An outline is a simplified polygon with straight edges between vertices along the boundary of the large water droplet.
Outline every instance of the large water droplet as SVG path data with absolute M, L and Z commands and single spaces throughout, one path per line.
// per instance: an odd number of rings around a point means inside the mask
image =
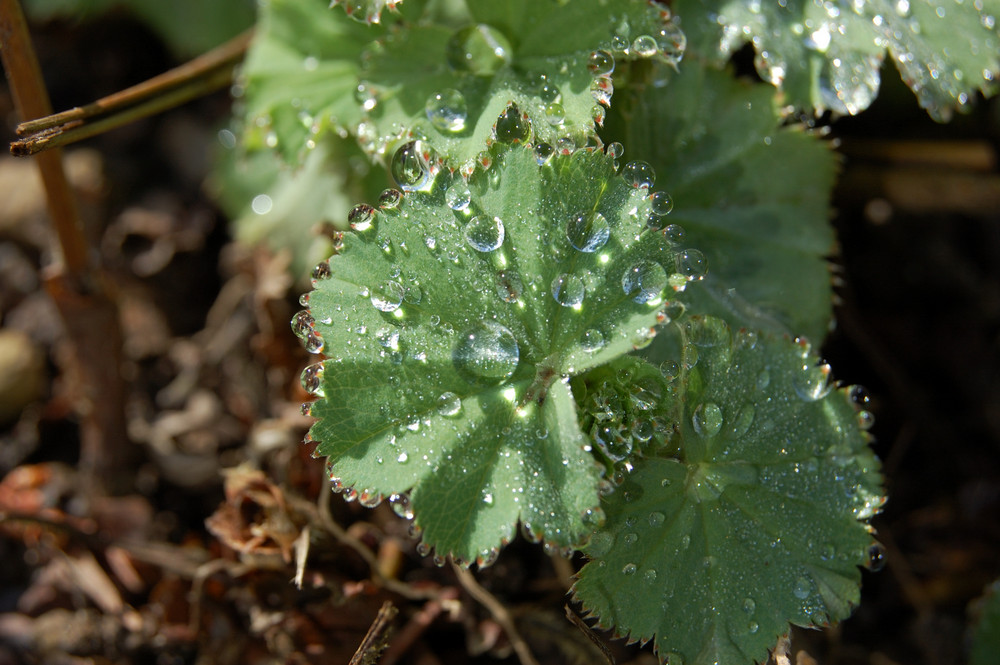
M 637 55 L 641 57 L 649 57 L 655 55 L 658 50 L 658 44 L 655 38 L 650 35 L 640 35 L 632 42 L 632 51 Z
M 469 245 L 478 252 L 490 252 L 496 250 L 503 244 L 505 236 L 505 228 L 501 219 L 497 217 L 479 216 L 472 218 L 466 225 L 464 229 L 464 235 Z
M 398 516 L 411 521 L 414 517 L 414 512 L 411 506 L 408 495 L 404 494 L 392 494 L 388 499 L 393 510 Z
M 551 291 L 554 298 L 560 305 L 567 307 L 579 307 L 584 299 L 585 293 L 585 285 L 580 277 L 567 273 L 563 273 L 552 280 L 551 285 Z
M 402 303 L 405 291 L 403 286 L 398 282 L 389 280 L 371 289 L 370 296 L 371 303 L 377 309 L 384 312 L 392 312 L 399 308 Z
M 605 344 L 605 339 L 602 333 L 596 329 L 588 329 L 581 335 L 580 345 L 582 349 L 587 352 L 594 352 L 602 348 Z
M 721 408 L 716 403 L 708 402 L 697 407 L 692 417 L 692 423 L 695 430 L 701 437 L 710 438 L 716 436 L 721 429 L 723 422 L 723 416 Z
M 702 252 L 694 249 L 687 249 L 678 253 L 676 261 L 676 270 L 689 281 L 699 281 L 703 279 L 707 273 L 708 268 L 706 259 Z
M 622 278 L 622 287 L 625 294 L 631 296 L 634 302 L 642 304 L 658 300 L 668 283 L 666 272 L 661 265 L 652 261 L 642 260 L 626 270 Z
M 311 395 L 319 397 L 326 396 L 322 386 L 323 368 L 323 363 L 315 363 L 304 368 L 300 376 L 300 381 L 304 390 Z
M 566 230 L 566 236 L 572 246 L 579 251 L 587 253 L 593 253 L 605 245 L 610 237 L 610 226 L 606 219 L 600 212 L 592 211 L 590 212 L 580 212 L 573 215 L 567 223 Z
M 510 103 L 506 108 L 498 117 L 495 127 L 496 139 L 501 142 L 508 143 L 519 142 L 523 143 L 527 140 L 530 134 L 530 124 L 527 118 L 523 116 L 520 110 L 516 104 Z
M 669 214 L 673 208 L 673 201 L 670 195 L 666 192 L 661 191 L 653 194 L 650 200 L 651 202 L 651 213 L 657 216 L 663 216 Z
M 443 416 L 450 417 L 457 415 L 461 410 L 461 399 L 454 392 L 444 392 L 437 398 L 437 409 L 439 414 Z
M 809 578 L 803 575 L 797 579 L 793 588 L 793 594 L 802 601 L 808 598 L 812 590 L 812 583 Z
M 403 194 L 398 190 L 390 188 L 385 190 L 379 195 L 378 203 L 380 208 L 389 210 L 396 209 L 402 201 Z
M 449 134 L 462 132 L 466 126 L 468 112 L 465 98 L 459 90 L 447 89 L 439 93 L 433 94 L 425 102 L 425 112 L 428 119 L 435 128 L 442 133 Z
M 431 170 L 429 158 L 430 152 L 422 142 L 418 140 L 408 142 L 400 147 L 393 156 L 390 168 L 392 177 L 401 189 L 405 191 L 412 191 L 419 190 L 425 187 L 429 181 Z
M 500 31 L 490 25 L 480 24 L 461 29 L 451 36 L 446 46 L 446 58 L 450 66 L 459 71 L 466 71 L 476 75 L 490 76 L 512 60 L 513 52 L 510 43 Z
M 375 209 L 366 204 L 359 204 L 352 209 L 348 216 L 348 221 L 351 229 L 355 231 L 362 232 L 367 231 L 373 224 L 375 213 Z
M 591 53 L 588 62 L 588 68 L 594 76 L 607 76 L 613 73 L 615 66 L 615 60 L 612 54 L 605 50 L 596 50 Z
M 829 381 L 829 366 L 823 364 L 819 365 L 804 365 L 794 373 L 792 383 L 794 390 L 801 399 L 808 402 L 816 401 L 826 396 L 831 388 Z
M 447 204 L 452 210 L 463 211 L 467 209 L 471 202 L 471 192 L 464 178 L 457 174 L 445 193 L 445 200 Z
M 544 142 L 540 142 L 535 146 L 534 150 L 536 161 L 540 166 L 549 162 L 555 153 L 555 149 L 551 144 Z
M 655 172 L 652 166 L 643 161 L 632 161 L 625 164 L 621 171 L 621 175 L 629 186 L 641 189 L 649 189 L 655 182 Z
M 512 376 L 519 362 L 519 347 L 514 335 L 505 327 L 493 321 L 488 320 L 476 324 L 462 334 L 453 352 L 453 362 L 456 369 L 462 377 L 473 383 L 498 383 Z
M 649 523 L 652 528 L 658 528 L 664 524 L 665 520 L 665 514 L 661 512 L 656 511 L 649 514 L 648 519 Z

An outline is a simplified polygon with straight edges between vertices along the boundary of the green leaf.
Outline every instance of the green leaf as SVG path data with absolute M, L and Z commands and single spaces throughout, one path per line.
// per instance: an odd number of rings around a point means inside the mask
M 413 24 L 386 36 L 366 51 L 360 74 L 361 101 L 368 113 L 358 132 L 363 144 L 373 153 L 382 153 L 403 135 L 423 137 L 432 142 L 440 156 L 469 171 L 486 141 L 493 136 L 493 125 L 512 101 L 534 121 L 534 142 L 569 142 L 570 147 L 584 145 L 594 130 L 594 120 L 602 118 L 613 88 L 609 74 L 615 58 L 637 58 L 635 50 L 622 49 L 629 41 L 614 42 L 615 35 L 646 36 L 648 56 L 677 50 L 673 42 L 684 38 L 654 5 L 643 0 L 575 0 L 571 3 L 469 0 L 467 17 L 456 24 Z M 592 52 L 606 50 L 592 61 Z
M 341 6 L 347 15 L 357 21 L 369 24 L 376 23 L 380 23 L 382 12 L 387 8 L 391 11 L 396 11 L 397 5 L 402 3 L 404 0 L 332 0 L 331 6 Z
M 253 26 L 255 3 L 251 0 L 215 0 L 208 2 L 201 0 L 173 0 L 167 3 L 160 0 L 26 0 L 24 4 L 26 10 L 33 18 L 46 20 L 59 16 L 83 16 L 107 11 L 115 6 L 125 7 L 152 27 L 165 41 L 177 55 L 188 57 L 197 55 L 220 44 Z
M 1000 40 L 995 19 L 1000 10 L 997 2 L 964 2 L 960 0 L 882 0 L 822 2 L 799 0 L 777 3 L 754 0 L 731 0 L 721 3 L 704 0 L 678 0 L 672 7 L 683 20 L 693 51 L 721 63 L 746 41 L 752 41 L 757 51 L 756 65 L 760 76 L 785 90 L 788 103 L 801 108 L 830 109 L 839 113 L 855 114 L 867 108 L 878 93 L 881 66 L 886 49 L 922 106 L 937 120 L 947 120 L 955 107 L 967 107 L 976 89 L 991 94 L 1000 68 Z
M 987 588 L 985 596 L 981 600 L 982 604 L 979 610 L 979 617 L 974 629 L 973 641 L 969 661 L 969 665 L 989 665 L 995 661 L 997 653 L 1000 652 L 1000 580 L 996 580 Z
M 361 205 L 352 212 L 354 231 L 344 235 L 341 251 L 329 260 L 329 279 L 318 281 L 309 297 L 309 311 L 298 314 L 292 326 L 308 340 L 321 335 L 328 360 L 304 374 L 304 386 L 320 395 L 310 413 L 319 419 L 310 432 L 340 485 L 374 503 L 380 496 L 412 491 L 412 505 L 426 544 L 464 560 L 490 560 L 498 547 L 512 538 L 519 519 L 533 536 L 562 548 L 578 544 L 592 528 L 600 470 L 578 425 L 567 378 L 647 343 L 663 313 L 671 283 L 681 289 L 686 278 L 673 272 L 677 253 L 662 234 L 645 225 L 651 204 L 647 189 L 636 189 L 615 173 L 612 158 L 588 149 L 552 157 L 541 165 L 529 146 L 496 144 L 490 151 L 490 165 L 466 180 L 443 169 L 419 191 L 385 193 L 379 211 Z
M 310 141 L 316 142 L 328 132 L 355 128 L 362 118 L 361 108 L 355 99 L 361 53 L 371 40 L 384 32 L 384 28 L 360 24 L 347 18 L 341 11 L 330 11 L 327 0 L 269 0 L 262 8 L 256 35 L 243 66 L 241 78 L 246 111 L 247 148 L 269 147 L 278 149 L 286 160 L 294 162 L 301 158 Z
M 621 123 L 618 111 L 629 120 L 621 134 L 629 156 L 648 161 L 658 174 L 657 184 L 671 195 L 675 210 L 663 220 L 679 225 L 686 233 L 685 242 L 704 250 L 709 268 L 705 280 L 691 286 L 689 300 L 692 312 L 723 317 L 733 326 L 803 335 L 817 342 L 824 338 L 830 322 L 832 303 L 829 268 L 824 258 L 834 250 L 834 236 L 828 222 L 828 204 L 835 173 L 835 157 L 828 144 L 794 126 L 782 126 L 772 87 L 747 83 L 689 60 L 677 75 L 666 73 L 668 85 L 647 88 L 638 96 L 618 102 L 608 124 Z
M 720 320 L 694 318 L 680 330 L 685 356 L 698 355 L 693 369 L 681 373 L 674 403 L 658 414 L 674 422 L 679 455 L 645 457 L 604 502 L 607 524 L 593 535 L 584 551 L 592 558 L 581 571 L 573 593 L 601 624 L 635 640 L 654 640 L 661 657 L 674 664 L 763 662 L 778 636 L 787 632 L 787 624 L 820 625 L 845 618 L 859 599 L 859 565 L 866 564 L 874 542 L 867 521 L 883 503 L 879 465 L 859 427 L 858 415 L 845 390 L 827 385 L 827 369 L 816 365 L 817 358 L 798 342 L 742 331 L 734 338 Z
M 294 169 L 272 151 L 254 151 L 247 153 L 237 148 L 231 148 L 222 153 L 209 188 L 229 217 L 233 236 L 248 245 L 265 244 L 274 252 L 291 251 L 290 273 L 297 279 L 305 277 L 313 266 L 329 257 L 333 250 L 328 227 L 346 231 L 348 212 L 357 198 L 375 196 L 388 184 L 388 178 L 382 169 L 370 169 L 366 159 L 353 141 L 327 136 L 317 142 L 315 149 L 308 151 L 300 167 Z

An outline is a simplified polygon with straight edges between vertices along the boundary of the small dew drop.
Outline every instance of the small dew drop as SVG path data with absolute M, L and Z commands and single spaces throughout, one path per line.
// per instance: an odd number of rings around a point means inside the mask
M 315 282 L 322 281 L 328 279 L 332 276 L 332 270 L 329 261 L 322 261 L 314 267 L 311 273 L 311 279 Z
M 801 600 L 808 598 L 812 590 L 812 582 L 805 576 L 800 576 L 796 581 L 795 585 L 793 588 L 793 595 Z
M 380 195 L 378 201 L 379 207 L 386 210 L 396 209 L 401 202 L 403 195 L 399 190 L 390 188 L 383 191 Z
M 682 251 L 677 255 L 676 264 L 677 271 L 689 281 L 699 281 L 703 279 L 707 273 L 707 260 L 701 251 L 693 249 L 687 249 Z
M 459 211 L 467 210 L 471 202 L 471 192 L 465 180 L 460 176 L 456 176 L 445 192 L 445 200 L 447 204 L 452 210 Z
M 715 403 L 709 402 L 698 406 L 695 410 L 692 419 L 692 423 L 695 430 L 699 435 L 705 438 L 711 438 L 716 436 L 722 428 L 723 420 L 723 416 L 721 408 Z
M 669 214 L 673 209 L 673 200 L 669 194 L 661 191 L 653 194 L 651 198 L 651 213 L 658 216 L 664 216 Z
M 632 43 L 632 51 L 637 55 L 641 57 L 650 57 L 654 55 L 658 52 L 658 44 L 656 39 L 650 35 L 639 35 Z
M 551 283 L 551 292 L 556 302 L 565 307 L 579 307 L 583 302 L 585 295 L 585 286 L 581 278 L 575 275 L 564 273 L 553 279 Z
M 362 232 L 369 230 L 373 226 L 373 222 L 375 214 L 375 210 L 371 206 L 364 204 L 359 204 L 352 209 L 348 216 L 348 221 L 351 229 L 355 231 Z
M 648 583 L 653 583 L 657 578 L 657 574 L 656 570 L 652 568 L 649 568 L 644 571 L 643 575 L 643 579 Z
M 631 576 L 636 572 L 637 568 L 636 564 L 632 563 L 627 563 L 622 569 L 622 573 L 627 576 Z
M 586 352 L 591 353 L 603 348 L 605 344 L 605 339 L 602 333 L 596 329 L 588 329 L 582 334 L 580 344 L 581 348 Z
M 867 549 L 867 558 L 865 566 L 869 570 L 873 572 L 881 571 L 885 567 L 886 561 L 886 550 L 882 544 L 875 542 Z
M 308 394 L 320 397 L 324 397 L 325 393 L 322 387 L 323 367 L 323 363 L 315 363 L 304 368 L 300 376 L 300 381 L 303 388 Z
M 588 62 L 588 68 L 594 76 L 607 76 L 612 74 L 615 68 L 615 60 L 612 54 L 605 50 L 595 50 L 590 55 Z
M 429 182 L 431 171 L 428 148 L 420 140 L 408 142 L 400 147 L 393 155 L 390 167 L 391 174 L 394 180 L 403 191 L 413 191 L 423 189 Z
M 648 519 L 650 526 L 654 528 L 658 528 L 664 524 L 665 520 L 665 514 L 661 512 L 655 511 L 649 514 Z
M 468 113 L 466 99 L 462 93 L 454 89 L 447 89 L 439 93 L 433 94 L 427 99 L 425 106 L 426 117 L 437 130 L 445 134 L 453 134 L 461 132 L 465 129 Z
M 540 142 L 534 147 L 534 152 L 538 165 L 543 165 L 549 162 L 555 153 L 555 149 L 551 144 L 544 142 Z

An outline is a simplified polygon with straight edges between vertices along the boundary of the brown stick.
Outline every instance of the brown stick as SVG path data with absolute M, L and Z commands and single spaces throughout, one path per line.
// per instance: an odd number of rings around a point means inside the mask
M 487 609 L 506 634 L 510 643 L 522 665 L 539 665 L 526 642 L 519 632 L 509 611 L 496 597 L 478 583 L 472 573 L 453 562 L 452 567 L 460 584 L 472 597 Z
M 16 156 L 32 155 L 93 136 L 177 106 L 231 84 L 235 65 L 242 60 L 252 37 L 252 31 L 248 31 L 207 53 L 151 79 L 83 106 L 23 122 L 17 126 L 17 134 L 26 138 L 11 143 L 10 150 Z
M 17 0 L 0 0 L 0 52 L 17 111 L 21 118 L 37 118 L 51 113 L 51 104 L 31 42 L 23 12 Z M 59 240 L 67 273 L 78 278 L 93 268 L 87 252 L 87 245 L 74 197 L 63 169 L 60 152 L 52 152 L 38 157 L 37 161 L 47 198 L 48 206 Z
M 385 601 L 381 607 L 375 619 L 353 657 L 350 661 L 349 665 L 373 664 L 377 662 L 378 656 L 387 646 L 387 630 L 399 610 L 389 601 Z
M 80 468 L 85 486 L 83 496 L 108 490 L 126 490 L 130 488 L 130 461 L 135 452 L 127 437 L 124 410 L 125 384 L 120 371 L 122 339 L 116 301 L 111 298 L 88 246 L 73 194 L 63 169 L 59 150 L 36 156 L 62 257 L 62 264 L 56 266 L 46 281 L 46 288 L 60 312 L 73 353 L 71 377 L 76 380 L 77 411 L 81 417 L 81 439 Z M 34 118 L 51 113 L 51 106 L 22 10 L 17 0 L 0 0 L 0 52 L 18 113 L 23 118 Z

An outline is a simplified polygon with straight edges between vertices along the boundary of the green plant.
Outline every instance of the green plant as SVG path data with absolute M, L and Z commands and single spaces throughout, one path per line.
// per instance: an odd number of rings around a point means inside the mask
M 859 564 L 877 568 L 884 556 L 867 523 L 884 501 L 877 461 L 868 447 L 864 392 L 837 386 L 807 340 L 820 341 L 830 324 L 832 295 L 826 260 L 834 242 L 825 217 L 835 158 L 816 132 L 794 122 L 790 110 L 857 114 L 875 99 L 886 48 L 929 113 L 941 120 L 991 89 L 998 68 L 995 6 L 968 2 L 672 2 L 577 0 L 551 3 L 408 0 L 384 15 L 382 1 L 348 3 L 356 22 L 318 1 L 270 0 L 244 71 L 244 143 L 249 149 L 272 148 L 292 165 L 323 153 L 345 186 L 369 190 L 387 170 L 398 187 L 348 211 L 320 204 L 308 218 L 346 219 L 351 228 L 327 237 L 335 254 L 313 270 L 313 287 L 291 325 L 310 351 L 327 357 L 303 372 L 317 455 L 326 457 L 335 490 L 370 507 L 387 500 L 421 532 L 421 550 L 465 564 L 490 564 L 517 529 L 555 551 L 588 555 L 573 594 L 601 624 L 635 640 L 652 641 L 669 663 L 735 663 L 762 660 L 789 623 L 820 626 L 843 619 L 858 601 Z M 732 79 L 725 62 L 746 40 L 754 44 L 758 72 L 771 86 Z M 300 177 L 299 192 L 328 170 L 307 168 L 297 176 L 284 172 L 282 187 Z M 347 160 L 354 140 L 370 161 Z

